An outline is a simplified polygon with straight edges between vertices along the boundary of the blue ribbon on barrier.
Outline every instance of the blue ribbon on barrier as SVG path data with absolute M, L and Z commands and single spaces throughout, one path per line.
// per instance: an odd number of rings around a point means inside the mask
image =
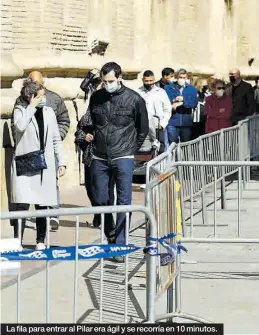
M 18 260 L 57 260 L 64 260 L 68 261 L 76 259 L 76 246 L 69 246 L 67 247 L 57 247 L 47 248 L 44 250 L 26 250 L 15 252 L 8 252 L 0 253 L 1 260 L 17 261 Z M 84 245 L 78 246 L 78 250 L 77 255 L 79 260 L 93 259 L 110 258 L 119 256 L 123 256 L 141 249 L 141 247 L 130 244 L 129 245 L 117 244 L 107 244 L 97 245 L 93 244 L 91 245 Z M 178 241 L 174 244 L 167 242 L 166 239 L 175 237 L 178 235 L 170 232 L 170 234 L 162 236 L 158 238 L 150 237 L 149 240 L 149 244 L 143 249 L 144 253 L 147 253 L 152 256 L 157 256 L 158 254 L 157 242 L 159 243 L 167 249 L 168 253 L 162 255 L 169 255 L 171 260 L 174 260 L 176 253 L 180 253 L 181 250 L 187 252 L 186 248 L 182 246 L 180 241 Z
M 149 239 L 149 243 L 146 247 L 145 250 L 149 255 L 153 256 L 158 255 L 158 253 L 157 242 L 163 246 L 168 252 L 169 255 L 172 256 L 171 259 L 175 259 L 176 254 L 180 254 L 181 251 L 187 252 L 188 251 L 183 245 L 182 247 L 181 241 L 176 241 L 175 244 L 170 243 L 165 240 L 167 239 L 174 238 L 180 234 L 170 233 L 157 238 L 155 237 L 150 237 Z M 162 255 L 165 256 L 165 254 Z
M 69 246 L 67 247 L 61 247 L 47 248 L 44 250 L 26 250 L 19 252 L 13 252 L 1 253 L 0 256 L 2 260 L 16 261 L 19 260 L 57 260 L 67 260 L 65 261 L 75 260 L 76 256 L 76 246 Z M 134 245 L 112 244 L 104 244 L 102 245 L 84 245 L 78 246 L 78 260 L 95 259 L 108 258 L 118 256 L 122 256 L 133 252 L 142 248 Z

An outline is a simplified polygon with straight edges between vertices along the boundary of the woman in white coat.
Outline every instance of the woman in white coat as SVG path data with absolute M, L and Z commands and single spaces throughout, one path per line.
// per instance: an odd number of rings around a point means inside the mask
M 47 209 L 48 206 L 53 206 L 57 205 L 56 173 L 56 166 L 58 166 L 58 171 L 59 177 L 63 176 L 66 170 L 62 148 L 62 144 L 54 111 L 50 107 L 46 107 L 46 100 L 42 85 L 27 78 L 24 82 L 21 92 L 22 103 L 14 108 L 14 133 L 16 146 L 11 169 L 11 202 L 15 204 L 14 209 L 18 211 L 24 210 L 28 210 L 30 205 L 35 205 L 35 209 Z M 44 241 L 46 234 L 46 218 L 36 218 L 36 225 L 37 232 L 36 243 L 36 249 L 41 250 L 45 249 Z M 14 228 L 14 236 L 16 239 L 19 235 L 18 226 L 18 220 L 11 220 L 11 224 Z M 22 239 L 25 226 L 25 219 L 22 223 L 21 239 Z

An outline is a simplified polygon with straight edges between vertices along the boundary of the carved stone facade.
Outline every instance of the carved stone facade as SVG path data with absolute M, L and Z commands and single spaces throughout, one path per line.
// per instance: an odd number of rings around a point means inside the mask
M 125 71 L 140 71 L 144 68 L 151 68 L 158 71 L 164 66 L 169 65 L 175 68 L 185 65 L 191 72 L 225 75 L 230 66 L 239 66 L 245 76 L 259 74 L 259 61 L 256 57 L 259 53 L 259 47 L 257 29 L 257 14 L 259 10 L 259 2 L 255 0 L 208 0 L 204 1 L 194 0 L 77 0 L 30 0 L 26 1 L 14 0 L 2 0 L 2 51 L 6 56 L 2 65 L 2 77 L 21 76 L 21 71 L 33 68 L 41 68 L 62 70 L 67 69 L 88 69 L 93 66 L 99 66 L 109 59 L 120 61 Z M 109 43 L 104 57 L 88 56 L 99 41 Z M 251 67 L 247 66 L 250 58 L 255 59 Z M 13 70 L 9 68 L 13 61 Z M 5 66 L 5 62 L 9 62 L 9 66 Z
M 85 110 L 79 85 L 88 70 L 95 67 L 100 68 L 105 62 L 113 60 L 121 64 L 128 87 L 135 87 L 139 85 L 138 74 L 145 69 L 152 69 L 159 78 L 162 67 L 169 66 L 175 68 L 184 67 L 195 74 L 226 76 L 230 67 L 239 67 L 243 76 L 250 80 L 259 75 L 259 61 L 258 24 L 259 0 L 92 0 L 2 0 L 1 36 L 2 44 L 1 72 L 2 94 L 0 114 L 2 118 L 1 122 L 2 146 L 1 185 L 2 205 L 6 210 L 6 176 L 10 159 L 11 147 L 8 132 L 9 120 L 15 98 L 19 93 L 21 81 L 16 79 L 24 77 L 33 69 L 38 69 L 49 78 L 46 82 L 48 87 L 59 94 L 65 99 L 69 109 L 71 120 L 71 130 L 65 142 L 66 154 L 69 162 L 68 173 L 63 183 L 71 186 L 79 181 L 77 159 L 73 138 L 78 118 Z M 79 107 L 77 112 L 75 106 Z

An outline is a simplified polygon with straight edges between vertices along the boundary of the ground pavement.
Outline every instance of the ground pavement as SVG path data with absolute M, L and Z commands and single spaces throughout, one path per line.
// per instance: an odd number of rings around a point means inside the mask
M 259 247 L 254 245 L 225 245 L 193 244 L 188 246 L 188 254 L 183 255 L 182 276 L 182 312 L 193 314 L 217 322 L 225 324 L 225 334 L 258 334 L 259 324 L 258 314 L 259 308 Z M 64 323 L 73 321 L 74 266 L 74 262 L 51 262 L 49 273 L 50 279 L 50 304 L 49 308 L 50 322 Z M 23 273 L 21 287 L 21 322 L 45 322 L 46 312 L 45 301 L 46 281 L 45 266 L 44 262 L 23 262 Z M 100 284 L 100 261 L 80 261 L 78 268 L 77 322 L 88 323 L 99 322 Z M 104 260 L 103 309 L 103 322 L 119 323 L 124 321 L 125 295 L 124 283 L 125 277 L 125 265 Z M 128 322 L 137 322 L 145 319 L 145 266 L 142 252 L 138 251 L 129 255 L 129 278 L 132 288 L 128 293 Z M 242 237 L 259 237 L 259 182 L 253 181 L 242 194 L 241 211 Z M 218 229 L 218 237 L 236 236 L 237 228 L 237 203 L 236 196 L 237 185 L 234 183 L 228 187 L 227 196 L 227 210 L 221 210 L 218 202 L 217 222 L 222 225 Z M 16 322 L 16 287 L 15 280 L 9 277 L 2 280 L 1 304 L 2 322 Z M 68 218 L 63 218 L 60 231 L 51 233 L 51 245 L 70 245 L 74 243 L 75 228 L 75 220 Z M 91 218 L 81 217 L 80 222 L 79 244 L 85 244 L 98 240 L 100 231 L 86 226 L 85 221 Z M 83 188 L 79 188 L 63 196 L 63 202 L 66 207 L 86 205 L 87 199 Z M 201 225 L 201 213 L 194 217 L 194 225 L 198 224 L 194 232 L 195 237 L 205 237 L 213 234 L 213 226 L 205 227 Z M 130 242 L 141 246 L 145 245 L 144 229 L 140 228 L 132 232 L 130 236 Z M 34 243 L 35 231 L 31 229 L 26 231 L 25 243 L 29 245 Z M 156 310 L 158 314 L 165 312 L 165 298 L 161 297 L 156 303 Z M 133 203 L 143 204 L 144 196 L 142 192 L 134 192 Z M 213 207 L 209 207 L 207 211 L 209 224 L 213 223 Z M 140 214 L 134 216 L 132 227 L 144 218 Z M 11 230 L 5 227 L 3 236 L 10 236 Z M 199 208 L 199 198 L 194 205 Z M 208 193 L 206 198 L 210 199 L 212 194 Z M 186 203 L 186 211 L 190 204 Z

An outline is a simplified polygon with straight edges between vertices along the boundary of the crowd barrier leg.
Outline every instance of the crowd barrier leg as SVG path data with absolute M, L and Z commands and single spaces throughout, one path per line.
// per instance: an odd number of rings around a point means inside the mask
M 201 167 L 200 171 L 201 175 L 201 183 L 202 191 L 201 195 L 202 207 L 202 218 L 203 224 L 206 224 L 207 222 L 206 202 L 205 183 L 205 167 Z M 203 143 L 201 139 L 200 138 L 199 145 L 199 155 L 202 161 L 203 159 L 204 161 L 204 154 Z
M 225 179 L 225 175 L 226 169 L 222 165 L 221 170 L 222 168 L 221 173 L 223 177 L 221 181 L 220 180 L 221 190 L 221 208 L 222 210 L 226 209 L 226 194 Z M 224 155 L 225 157 L 224 148 L 224 135 L 223 130 L 221 130 L 220 135 L 220 157 L 223 162 L 224 160 Z

